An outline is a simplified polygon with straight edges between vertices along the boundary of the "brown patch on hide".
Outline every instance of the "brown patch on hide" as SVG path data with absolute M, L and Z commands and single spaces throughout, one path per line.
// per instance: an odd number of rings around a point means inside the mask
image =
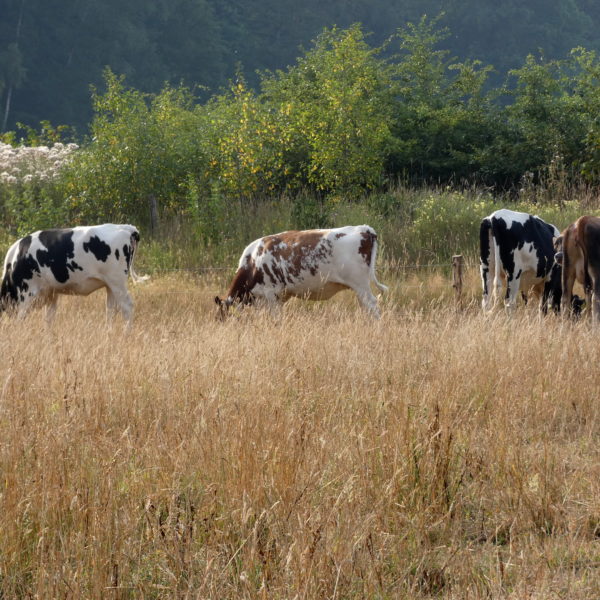
M 238 300 L 246 304 L 252 304 L 252 291 L 256 285 L 264 284 L 264 276 L 262 271 L 256 268 L 254 261 L 251 257 L 247 257 L 246 263 L 243 267 L 239 268 L 234 277 L 230 286 L 226 297 L 234 300 Z
M 290 231 L 263 238 L 264 247 L 262 253 L 269 254 L 273 257 L 273 263 L 271 267 L 273 282 L 278 281 L 285 284 L 286 280 L 284 273 L 278 265 L 282 263 L 286 264 L 288 273 L 292 277 L 299 277 L 303 270 L 309 270 L 312 275 L 316 275 L 319 269 L 319 265 L 326 261 L 332 254 L 332 242 L 325 238 L 325 234 L 318 230 L 310 230 L 306 231 Z
M 371 259 L 372 255 L 373 247 L 377 239 L 377 235 L 371 231 L 365 231 L 361 233 L 361 242 L 358 251 L 363 258 L 366 264 L 369 266 L 371 265 Z

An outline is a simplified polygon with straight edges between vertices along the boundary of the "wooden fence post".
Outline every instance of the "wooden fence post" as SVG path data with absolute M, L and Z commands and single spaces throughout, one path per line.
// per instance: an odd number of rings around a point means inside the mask
M 454 255 L 452 258 L 453 280 L 453 284 L 452 285 L 455 291 L 455 302 L 457 310 L 461 310 L 463 305 L 462 300 L 463 276 L 463 255 Z
M 150 194 L 148 199 L 149 201 L 150 219 L 150 223 L 151 235 L 157 234 L 159 224 L 158 207 L 158 202 L 156 197 L 154 194 Z

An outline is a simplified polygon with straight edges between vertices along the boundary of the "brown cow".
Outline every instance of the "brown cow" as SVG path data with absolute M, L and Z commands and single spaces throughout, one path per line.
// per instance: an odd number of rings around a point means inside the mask
M 600 321 L 600 218 L 593 216 L 582 216 L 572 224 L 568 226 L 554 242 L 556 252 L 555 259 L 558 264 L 562 264 L 562 296 L 561 309 L 565 315 L 572 313 L 573 286 L 576 280 L 582 285 L 585 291 L 587 305 L 592 307 L 592 319 L 594 323 Z

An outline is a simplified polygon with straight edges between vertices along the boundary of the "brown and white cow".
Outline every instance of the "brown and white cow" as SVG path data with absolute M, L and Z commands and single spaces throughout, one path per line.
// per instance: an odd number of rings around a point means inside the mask
M 243 251 L 237 270 L 225 299 L 215 298 L 220 317 L 224 318 L 230 306 L 237 302 L 243 304 L 252 304 L 257 300 L 269 306 L 280 305 L 293 296 L 313 300 L 325 300 L 342 290 L 351 289 L 355 292 L 362 307 L 377 319 L 380 315 L 376 299 L 370 288 L 371 281 L 384 293 L 388 288 L 376 280 L 375 265 L 377 250 L 377 234 L 370 226 L 363 225 L 337 228 L 300 231 L 288 231 L 268 236 L 255 240 Z
M 593 216 L 582 216 L 566 228 L 554 242 L 554 247 L 556 251 L 555 258 L 556 262 L 562 265 L 562 298 L 561 309 L 565 315 L 572 311 L 573 286 L 576 280 L 582 285 L 585 291 L 587 305 L 592 307 L 592 321 L 597 324 L 600 320 L 600 218 Z

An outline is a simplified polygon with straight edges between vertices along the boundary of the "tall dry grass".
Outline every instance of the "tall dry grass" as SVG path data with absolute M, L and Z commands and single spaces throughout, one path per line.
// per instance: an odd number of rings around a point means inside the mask
M 452 294 L 445 277 L 411 278 L 394 285 L 379 323 L 364 317 L 350 293 L 323 305 L 291 301 L 280 316 L 244 313 L 222 325 L 212 320 L 212 299 L 223 283 L 166 278 L 135 289 L 136 315 L 133 328 L 105 324 L 102 295 L 62 301 L 55 323 L 48 327 L 39 312 L 22 321 L 0 318 L 0 598 L 591 598 L 600 597 L 600 343 L 586 323 L 566 324 L 551 316 L 541 322 L 531 307 L 509 319 L 501 314 L 486 320 L 473 305 L 458 316 L 441 294 Z

